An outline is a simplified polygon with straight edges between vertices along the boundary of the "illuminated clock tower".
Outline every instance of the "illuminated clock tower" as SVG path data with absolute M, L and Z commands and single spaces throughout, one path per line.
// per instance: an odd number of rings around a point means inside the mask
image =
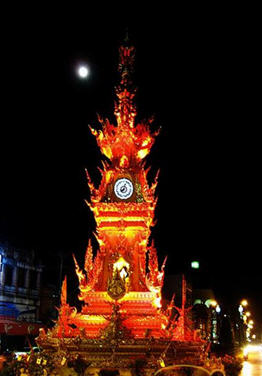
M 156 361 L 163 352 L 166 357 L 170 353 L 170 363 L 175 355 L 169 344 L 176 343 L 176 354 L 184 351 L 180 341 L 191 341 L 194 350 L 187 350 L 187 354 L 193 351 L 198 356 L 202 343 L 196 332 L 186 327 L 185 304 L 179 310 L 179 321 L 173 310 L 173 299 L 163 311 L 161 295 L 164 277 L 164 263 L 159 269 L 157 254 L 154 244 L 149 244 L 150 231 L 154 223 L 154 213 L 156 205 L 155 191 L 157 184 L 157 176 L 152 184 L 148 185 L 147 174 L 149 169 L 145 169 L 145 158 L 149 153 L 157 135 L 150 130 L 152 120 L 135 124 L 136 110 L 134 99 L 136 90 L 132 83 L 132 79 L 135 51 L 134 47 L 124 43 L 119 49 L 120 57 L 118 69 L 121 80 L 116 88 L 116 98 L 115 107 L 116 125 L 111 124 L 108 119 L 98 118 L 101 125 L 99 130 L 90 128 L 101 151 L 107 158 L 101 170 L 101 180 L 98 187 L 93 184 L 87 171 L 87 177 L 90 193 L 90 199 L 87 203 L 93 213 L 96 223 L 96 235 L 99 247 L 95 257 L 90 242 L 86 251 L 83 270 L 74 256 L 76 271 L 79 281 L 79 300 L 83 302 L 81 312 L 67 303 L 67 279 L 63 282 L 58 321 L 53 329 L 46 334 L 42 331 L 37 342 L 45 349 L 54 351 L 63 348 L 67 353 L 65 358 L 80 355 L 95 367 L 128 367 L 143 355 L 148 354 L 148 367 L 156 368 Z
M 144 311 L 146 305 L 149 316 L 148 320 L 153 324 L 152 329 L 161 330 L 161 322 L 156 329 L 156 322 L 152 322 L 150 314 L 155 314 L 157 309 L 161 307 L 161 289 L 163 277 L 163 271 L 159 272 L 156 253 L 152 246 L 149 251 L 148 241 L 153 220 L 156 202 L 155 195 L 156 182 L 150 187 L 147 182 L 147 172 L 144 167 L 144 160 L 153 144 L 156 134 L 150 132 L 150 122 L 135 125 L 136 108 L 134 104 L 135 89 L 131 81 L 135 51 L 134 47 L 126 46 L 121 46 L 119 68 L 120 82 L 116 89 L 117 100 L 115 104 L 115 113 L 117 125 L 113 125 L 107 120 L 99 119 L 103 129 L 97 130 L 91 129 L 103 154 L 107 157 L 108 162 L 103 163 L 102 177 L 100 186 L 96 189 L 87 173 L 91 196 L 89 206 L 94 214 L 97 226 L 97 238 L 99 245 L 99 251 L 95 259 L 95 265 L 92 267 L 90 246 L 87 252 L 85 273 L 81 272 L 76 262 L 77 273 L 79 277 L 80 299 L 87 303 L 86 312 L 106 313 L 110 312 L 113 299 L 121 304 L 121 310 L 133 314 L 129 319 L 130 323 L 136 319 L 135 315 Z M 143 335 L 138 321 L 133 329 L 135 335 Z M 146 253 L 149 254 L 151 273 L 146 273 Z M 149 329 L 145 326 L 143 332 Z

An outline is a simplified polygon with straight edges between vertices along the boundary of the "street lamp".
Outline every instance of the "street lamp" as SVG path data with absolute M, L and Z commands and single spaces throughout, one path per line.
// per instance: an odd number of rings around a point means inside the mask
M 244 309 L 242 305 L 240 305 L 238 309 L 239 313 L 240 313 L 240 317 L 243 318 L 243 313 Z
M 218 304 L 215 300 L 211 300 L 210 303 L 210 304 L 214 309 Z
M 241 343 L 243 341 L 245 342 L 249 340 L 249 331 L 250 329 L 248 327 L 248 317 L 250 316 L 250 312 L 246 312 L 246 309 L 248 305 L 248 303 L 247 299 L 242 299 L 238 308 L 238 309 L 240 316 L 240 339 Z
M 199 261 L 195 260 L 196 261 L 192 261 L 191 264 L 191 268 L 194 269 L 199 269 L 200 268 L 200 264 Z

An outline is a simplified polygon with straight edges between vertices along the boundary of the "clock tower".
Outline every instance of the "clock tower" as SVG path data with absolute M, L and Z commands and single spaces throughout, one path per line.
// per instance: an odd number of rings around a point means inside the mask
M 151 228 L 154 224 L 154 213 L 157 201 L 155 195 L 158 173 L 152 185 L 148 184 L 147 175 L 148 171 L 145 167 L 145 159 L 154 143 L 157 133 L 150 130 L 151 119 L 146 122 L 135 123 L 136 111 L 134 100 L 136 90 L 132 81 L 135 52 L 134 47 L 124 43 L 119 50 L 119 64 L 118 68 L 120 79 L 115 89 L 116 97 L 114 114 L 117 122 L 112 125 L 109 120 L 99 117 L 100 129 L 90 128 L 102 153 L 107 158 L 102 163 L 100 184 L 96 186 L 86 171 L 90 194 L 90 198 L 87 203 L 93 214 L 96 222 L 96 236 L 99 248 L 95 256 L 90 242 L 86 250 L 83 270 L 74 256 L 76 273 L 79 281 L 79 300 L 84 302 L 80 311 L 67 303 L 67 279 L 63 282 L 58 320 L 55 327 L 46 334 L 42 331 L 37 341 L 41 347 L 58 355 L 64 350 L 63 360 L 80 356 L 97 369 L 107 368 L 131 370 L 136 368 L 136 361 L 144 357 L 151 376 L 163 356 L 171 363 L 179 357 L 192 355 L 198 359 L 203 344 L 196 332 L 187 327 L 185 298 L 181 310 L 177 309 L 179 321 L 173 311 L 174 305 L 173 299 L 164 310 L 162 306 L 161 291 L 164 279 L 164 263 L 159 269 L 157 253 L 153 243 L 149 244 Z M 171 350 L 174 344 L 176 351 Z
M 146 277 L 146 255 L 148 251 L 148 241 L 150 234 L 150 228 L 153 224 L 154 212 L 156 203 L 155 192 L 157 180 L 150 186 L 147 181 L 147 172 L 144 166 L 144 160 L 150 151 L 157 134 L 150 131 L 150 123 L 152 119 L 146 123 L 134 124 L 136 113 L 134 98 L 136 90 L 131 80 L 135 53 L 134 46 L 122 45 L 119 50 L 120 54 L 119 68 L 120 82 L 116 89 L 116 99 L 115 106 L 116 126 L 107 121 L 99 117 L 102 129 L 96 130 L 91 127 L 91 132 L 95 136 L 102 153 L 107 157 L 107 161 L 103 163 L 102 177 L 99 187 L 95 187 L 87 173 L 88 180 L 91 196 L 88 204 L 94 215 L 97 226 L 97 238 L 99 245 L 99 251 L 96 257 L 99 272 L 92 284 L 92 294 L 99 298 L 99 291 L 112 296 L 112 289 L 118 273 L 125 293 L 125 300 L 128 301 L 128 297 L 135 297 L 139 291 L 150 300 L 150 304 L 160 307 L 160 300 L 159 291 L 155 295 L 151 279 Z M 86 293 L 90 278 L 87 271 L 87 278 L 83 279 L 80 273 L 80 298 L 90 305 L 90 290 Z M 115 293 L 114 298 L 118 298 Z M 152 251 L 156 257 L 156 253 Z

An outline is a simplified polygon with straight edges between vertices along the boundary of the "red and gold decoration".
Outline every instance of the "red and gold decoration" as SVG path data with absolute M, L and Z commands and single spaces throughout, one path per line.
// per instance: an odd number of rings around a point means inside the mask
M 139 362 L 144 365 L 147 375 L 153 374 L 159 366 L 172 364 L 182 358 L 199 359 L 199 354 L 203 352 L 205 344 L 195 331 L 191 329 L 187 314 L 188 310 L 184 296 L 181 308 L 175 307 L 172 301 L 165 311 L 162 307 L 161 289 L 163 285 L 165 262 L 159 267 L 156 247 L 149 243 L 151 228 L 154 224 L 154 213 L 157 201 L 155 194 L 158 175 L 153 184 L 149 185 L 144 161 L 154 143 L 157 133 L 150 130 L 152 119 L 135 125 L 136 111 L 134 100 L 136 90 L 132 82 L 132 76 L 135 51 L 134 47 L 124 43 L 119 49 L 120 55 L 119 68 L 120 82 L 116 89 L 116 100 L 115 107 L 116 125 L 99 117 L 101 125 L 99 130 L 91 128 L 92 134 L 96 137 L 97 143 L 107 160 L 103 162 L 100 185 L 96 187 L 87 172 L 87 178 L 90 191 L 90 199 L 87 203 L 93 214 L 97 224 L 96 233 L 99 249 L 95 256 L 90 242 L 87 247 L 82 270 L 78 264 L 79 260 L 74 257 L 75 269 L 79 282 L 79 299 L 84 303 L 80 313 L 76 308 L 69 305 L 67 299 L 67 279 L 63 282 L 58 320 L 54 328 L 46 333 L 42 329 L 37 343 L 44 349 L 43 354 L 62 354 L 66 362 L 79 356 L 88 364 L 91 370 L 111 369 L 134 370 Z M 174 320 L 173 307 L 178 313 Z

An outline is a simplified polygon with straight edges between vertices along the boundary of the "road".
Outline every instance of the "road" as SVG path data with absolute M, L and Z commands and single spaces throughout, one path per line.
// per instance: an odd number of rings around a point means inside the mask
M 260 350 L 254 351 L 253 350 L 249 352 L 248 357 L 248 361 L 245 361 L 243 364 L 243 368 L 241 372 L 241 376 L 262 376 L 262 348 L 261 346 Z

